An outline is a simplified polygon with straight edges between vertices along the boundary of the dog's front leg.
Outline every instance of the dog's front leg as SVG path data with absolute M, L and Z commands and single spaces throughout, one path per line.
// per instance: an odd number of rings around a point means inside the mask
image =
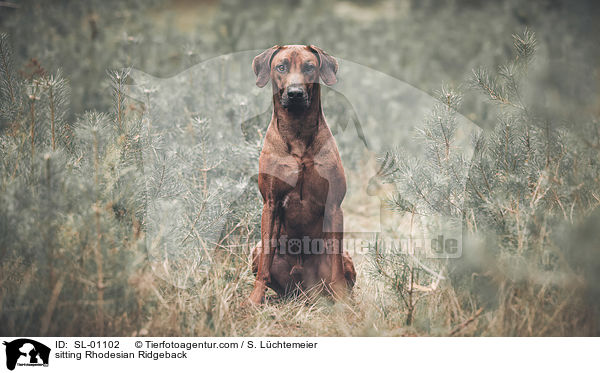
M 326 240 L 327 253 L 331 259 L 331 281 L 329 286 L 335 298 L 340 298 L 347 295 L 348 285 L 344 275 L 343 260 L 342 256 L 343 246 L 343 214 L 341 208 L 338 206 L 331 206 L 328 211 L 329 211 L 325 218 L 324 233 Z
M 261 222 L 261 236 L 262 246 L 258 260 L 258 269 L 253 290 L 249 298 L 249 302 L 256 305 L 263 302 L 267 286 L 271 280 L 271 268 L 275 251 L 277 247 L 278 237 L 280 230 L 281 223 L 276 201 L 273 199 L 267 199 L 263 207 Z

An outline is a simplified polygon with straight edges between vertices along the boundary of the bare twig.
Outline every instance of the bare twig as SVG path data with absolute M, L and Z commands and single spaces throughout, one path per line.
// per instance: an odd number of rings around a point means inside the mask
M 449 335 L 452 336 L 456 335 L 456 334 L 462 330 L 470 324 L 482 314 L 483 310 L 483 308 L 479 308 L 475 313 L 475 314 L 465 321 L 454 328 Z

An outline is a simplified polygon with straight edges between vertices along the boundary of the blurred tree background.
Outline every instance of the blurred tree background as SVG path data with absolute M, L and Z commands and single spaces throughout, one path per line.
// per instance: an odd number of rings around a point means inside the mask
M 536 72 L 537 94 L 541 102 L 561 102 L 555 109 L 559 114 L 578 115 L 598 111 L 596 65 L 600 53 L 594 36 L 600 32 L 597 20 L 600 6 L 596 2 L 545 0 L 522 3 L 517 1 L 485 2 L 458 0 L 441 3 L 434 1 L 268 1 L 257 4 L 244 4 L 234 1 L 156 1 L 93 1 L 82 3 L 63 1 L 44 2 L 22 1 L 0 8 L 0 29 L 11 36 L 16 66 L 20 68 L 35 57 L 49 72 L 61 68 L 68 77 L 72 88 L 71 115 L 92 109 L 105 110 L 110 106 L 105 70 L 132 66 L 155 76 L 167 77 L 208 58 L 243 50 L 264 49 L 275 44 L 314 43 L 338 57 L 365 65 L 391 75 L 427 92 L 438 89 L 441 83 L 460 84 L 478 66 L 499 66 L 511 52 L 510 34 L 521 31 L 526 25 L 538 35 L 538 59 L 542 65 Z
M 0 335 L 598 335 L 598 276 L 600 264 L 597 205 L 600 201 L 598 170 L 600 89 L 600 3 L 562 0 L 476 2 L 471 0 L 438 1 L 267 1 L 263 2 L 167 0 L 137 1 L 14 1 L 0 2 L 0 156 Z M 486 130 L 476 142 L 476 162 L 470 171 L 464 210 L 450 212 L 464 218 L 468 236 L 464 261 L 428 264 L 400 253 L 363 262 L 354 303 L 339 308 L 319 299 L 316 307 L 297 301 L 270 304 L 257 311 L 242 306 L 252 283 L 247 257 L 230 248 L 256 235 L 260 201 L 255 194 L 240 200 L 207 273 L 197 273 L 194 287 L 182 289 L 154 277 L 147 261 L 144 236 L 146 199 L 141 162 L 143 105 L 125 98 L 130 66 L 158 77 L 169 77 L 210 58 L 234 52 L 295 43 L 316 44 L 334 56 L 368 66 L 440 98 L 430 118 L 414 118 L 431 135 L 431 154 L 446 151 L 444 162 L 428 164 L 419 177 L 440 209 L 448 207 L 448 197 L 456 188 L 447 172 L 459 161 L 441 140 L 447 129 L 451 134 L 455 110 Z M 401 214 L 428 214 L 428 209 L 403 203 L 413 171 L 398 154 L 387 154 L 395 162 L 384 179 L 396 188 L 389 207 Z M 198 132 L 206 124 L 193 113 L 181 113 Z M 441 284 L 424 269 L 433 265 L 448 276 Z M 447 179 L 431 178 L 432 173 L 446 175 Z M 259 151 L 260 142 L 245 145 Z

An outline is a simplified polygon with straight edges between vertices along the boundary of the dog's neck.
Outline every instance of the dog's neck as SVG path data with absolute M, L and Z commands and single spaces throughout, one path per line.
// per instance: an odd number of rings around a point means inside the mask
M 309 106 L 301 110 L 291 110 L 281 106 L 280 94 L 274 94 L 273 98 L 274 110 L 273 114 L 277 130 L 281 136 L 290 148 L 296 147 L 305 148 L 309 147 L 317 132 L 323 117 L 320 98 L 320 90 L 318 84 L 314 89 Z M 298 150 L 303 153 L 303 148 Z

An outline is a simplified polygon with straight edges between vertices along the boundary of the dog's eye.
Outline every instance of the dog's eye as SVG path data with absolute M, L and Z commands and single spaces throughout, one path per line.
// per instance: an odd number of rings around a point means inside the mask
M 276 68 L 277 71 L 282 73 L 286 71 L 286 66 L 283 64 L 279 64 L 281 65 L 277 65 Z
M 314 72 L 315 66 L 313 65 L 305 65 L 304 68 L 304 72 L 307 73 L 311 73 L 313 70 Z

